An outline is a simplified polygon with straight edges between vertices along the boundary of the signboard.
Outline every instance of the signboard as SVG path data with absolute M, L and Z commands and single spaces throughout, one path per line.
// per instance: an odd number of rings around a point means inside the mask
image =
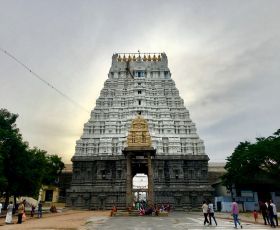
M 254 197 L 254 195 L 253 191 L 247 190 L 242 190 L 241 192 L 241 196 L 244 197 Z

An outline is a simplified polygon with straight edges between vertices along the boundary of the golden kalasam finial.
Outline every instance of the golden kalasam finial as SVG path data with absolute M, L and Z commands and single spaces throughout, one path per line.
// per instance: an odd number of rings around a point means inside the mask
M 152 60 L 155 61 L 157 61 L 157 58 L 154 53 Z
M 147 59 L 146 55 L 144 55 L 143 60 L 143 61 L 147 61 Z
M 122 61 L 121 55 L 118 55 L 117 61 L 120 62 Z
M 140 53 L 137 58 L 137 61 L 141 61 L 141 58 Z
M 122 60 L 125 61 L 127 60 L 125 55 L 124 53 Z
M 150 134 L 149 133 L 148 124 L 147 122 L 142 116 L 138 115 L 137 116 L 132 122 L 131 127 L 128 134 L 127 141 L 128 147 L 152 147 L 152 143 Z
M 134 54 L 132 60 L 135 61 L 136 61 L 136 58 Z
M 128 57 L 128 61 L 131 61 L 132 59 L 130 55 Z
M 148 57 L 148 61 L 151 61 L 151 57 L 149 53 Z
M 157 59 L 159 60 L 157 61 L 161 61 L 161 56 L 159 54 Z

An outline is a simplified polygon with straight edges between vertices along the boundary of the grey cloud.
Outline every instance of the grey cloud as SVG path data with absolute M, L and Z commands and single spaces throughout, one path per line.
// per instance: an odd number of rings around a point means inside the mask
M 197 125 L 199 134 L 205 142 L 207 151 L 212 161 L 225 159 L 239 141 L 245 138 L 253 139 L 259 133 L 268 135 L 275 131 L 279 125 L 279 102 L 273 98 L 279 98 L 279 35 L 279 1 L 237 1 L 143 1 L 139 2 L 121 1 L 1 1 L 0 16 L 0 46 L 10 51 L 29 66 L 37 73 L 91 111 L 107 76 L 111 62 L 112 52 L 145 51 L 163 51 L 167 53 L 173 78 L 190 112 L 191 117 Z M 14 62 L 0 54 L 0 89 L 1 105 L 20 115 L 19 125 L 24 135 L 29 142 L 52 152 L 62 153 L 68 162 L 74 151 L 75 143 L 82 131 L 83 124 L 90 117 L 32 77 Z

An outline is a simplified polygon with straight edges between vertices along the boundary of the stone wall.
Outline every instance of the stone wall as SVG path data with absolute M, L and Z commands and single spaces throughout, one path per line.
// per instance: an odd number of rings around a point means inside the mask
M 116 156 L 114 157 L 73 157 L 73 177 L 71 189 L 67 190 L 67 206 L 85 209 L 111 209 L 115 203 L 119 209 L 126 209 L 126 160 L 124 156 Z M 155 203 L 165 203 L 169 202 L 175 210 L 192 210 L 200 208 L 203 200 L 212 197 L 212 189 L 207 180 L 208 157 L 206 155 L 186 156 L 155 156 L 152 160 L 152 165 L 154 173 L 153 178 Z

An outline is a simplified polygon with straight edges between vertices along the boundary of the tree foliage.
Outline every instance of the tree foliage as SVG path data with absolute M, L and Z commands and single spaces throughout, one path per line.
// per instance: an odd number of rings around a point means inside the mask
M 260 188 L 262 186 L 269 188 L 280 188 L 279 180 L 280 172 L 280 129 L 272 135 L 266 138 L 262 137 L 256 138 L 256 143 L 251 143 L 246 141 L 239 144 L 235 149 L 231 156 L 227 158 L 227 162 L 225 168 L 227 172 L 222 178 L 225 185 L 230 189 L 233 184 L 236 187 L 252 189 Z
M 48 155 L 46 158 L 45 172 L 46 172 L 44 177 L 43 178 L 43 184 L 48 185 L 55 184 L 57 183 L 58 175 L 60 175 L 63 168 L 64 168 L 64 164 L 61 160 L 61 158 L 56 155 Z
M 46 151 L 35 148 L 30 148 L 27 142 L 24 142 L 18 128 L 16 126 L 16 120 L 18 115 L 11 113 L 5 109 L 0 109 L 0 192 L 8 197 L 12 195 L 17 196 L 36 196 L 43 183 L 46 184 L 54 184 L 56 179 L 64 167 L 64 165 L 60 158 L 56 155 L 47 155 Z

